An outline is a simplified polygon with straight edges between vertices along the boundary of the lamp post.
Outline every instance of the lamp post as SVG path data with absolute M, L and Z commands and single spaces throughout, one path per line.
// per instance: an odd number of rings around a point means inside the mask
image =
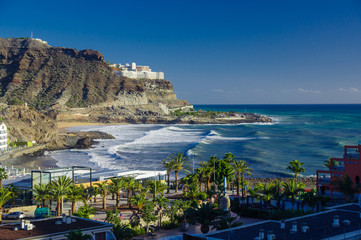
M 155 184 L 154 188 L 155 190 L 154 197 L 156 197 L 156 181 L 157 183 L 156 174 L 156 167 L 155 169 L 155 179 L 154 186 Z
M 216 171 L 215 164 L 215 158 L 213 159 L 214 161 L 214 184 L 217 191 L 216 183 L 216 179 L 215 175 Z

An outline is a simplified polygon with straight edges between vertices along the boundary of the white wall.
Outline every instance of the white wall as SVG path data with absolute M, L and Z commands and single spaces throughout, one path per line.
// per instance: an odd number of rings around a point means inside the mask
M 114 74 L 125 77 L 139 79 L 164 79 L 164 73 L 162 72 L 156 72 L 138 71 L 114 71 Z
M 0 126 L 0 150 L 6 150 L 7 148 L 7 128 L 5 124 L 3 122 Z

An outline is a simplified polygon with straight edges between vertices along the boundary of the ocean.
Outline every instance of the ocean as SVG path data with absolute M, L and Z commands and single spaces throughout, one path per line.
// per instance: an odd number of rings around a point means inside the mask
M 253 177 L 287 177 L 292 175 L 286 168 L 289 162 L 296 159 L 304 163 L 305 171 L 304 176 L 314 176 L 317 169 L 326 169 L 322 163 L 331 157 L 343 157 L 343 145 L 357 145 L 361 137 L 361 104 L 330 104 L 328 105 L 194 105 L 195 109 L 222 111 L 251 112 L 265 115 L 273 119 L 273 123 L 268 123 L 208 125 L 183 125 L 177 124 L 169 125 L 163 124 L 149 125 L 145 124 L 137 125 L 121 125 L 72 127 L 68 130 L 77 131 L 97 130 L 112 134 L 116 139 L 102 140 L 92 148 L 84 150 L 66 150 L 51 152 L 51 157 L 58 161 L 57 165 L 61 167 L 77 165 L 91 167 L 95 169 L 137 169 L 158 170 L 162 168 L 161 161 L 173 153 L 185 153 L 190 159 L 196 169 L 199 161 L 205 161 L 214 155 L 223 158 L 224 154 L 230 152 L 234 154 L 236 158 L 248 161 L 254 170 Z

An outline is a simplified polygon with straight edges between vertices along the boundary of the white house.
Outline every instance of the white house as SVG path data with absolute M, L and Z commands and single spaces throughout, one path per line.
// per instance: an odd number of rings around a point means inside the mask
M 0 125 L 0 151 L 3 151 L 7 149 L 7 128 L 4 122 L 3 121 Z
M 117 64 L 109 65 L 112 67 L 116 67 L 122 70 L 119 71 L 114 71 L 114 74 L 130 78 L 141 79 L 164 79 L 164 72 L 152 72 L 152 68 L 151 70 L 149 66 L 137 66 L 134 62 L 130 65 L 131 64 L 120 65 L 122 64 Z

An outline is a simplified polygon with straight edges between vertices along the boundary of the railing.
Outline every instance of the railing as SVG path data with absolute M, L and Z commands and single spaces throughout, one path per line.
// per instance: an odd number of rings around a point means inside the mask
M 319 179 L 318 177 L 318 182 L 321 183 L 330 183 L 330 177 L 320 177 Z
M 344 166 L 335 166 L 330 169 L 334 172 L 344 172 L 345 168 Z
M 345 159 L 357 160 L 360 159 L 360 154 L 358 153 L 348 153 L 345 155 Z

